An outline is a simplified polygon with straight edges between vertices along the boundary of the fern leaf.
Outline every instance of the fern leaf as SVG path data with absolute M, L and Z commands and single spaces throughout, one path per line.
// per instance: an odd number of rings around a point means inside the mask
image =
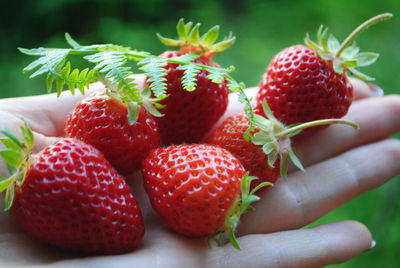
M 58 70 L 53 71 L 55 72 L 48 73 L 46 80 L 46 84 L 48 92 L 51 93 L 53 89 L 55 82 L 56 86 L 56 92 L 59 97 L 64 89 L 65 84 L 72 94 L 75 94 L 76 87 L 83 95 L 85 90 L 89 85 L 97 80 L 96 76 L 98 72 L 95 70 L 89 71 L 89 69 L 87 68 L 81 71 L 79 69 L 75 69 L 71 70 L 71 66 L 70 62 L 68 62 Z
M 124 102 L 136 102 L 140 104 L 142 103 L 142 99 L 140 91 L 137 87 L 134 79 L 130 77 L 134 74 L 131 67 L 125 66 L 128 60 L 125 52 L 119 51 L 104 51 L 83 57 L 88 61 L 96 64 L 94 69 L 103 74 L 106 79 L 112 79 L 111 84 L 107 82 L 106 85 L 114 94 L 118 95 L 119 99 Z
M 197 85 L 196 80 L 197 82 L 196 76 L 201 72 L 202 68 L 202 67 L 196 64 L 189 64 L 185 65 L 182 65 L 176 68 L 179 70 L 183 70 L 184 72 L 183 76 L 182 77 L 182 84 L 184 89 L 190 92 L 194 91 L 196 89 Z
M 223 82 L 224 80 L 224 72 L 220 69 L 210 68 L 209 70 L 208 68 L 209 74 L 208 73 L 207 78 L 211 80 L 213 82 L 219 84 Z
M 28 49 L 18 48 L 23 53 L 28 55 L 41 56 L 23 69 L 24 72 L 29 72 L 34 71 L 34 73 L 30 75 L 30 79 L 36 77 L 46 73 L 53 72 L 57 73 L 57 68 L 64 64 L 65 59 L 69 53 L 71 49 L 47 49 L 43 48 L 33 49 Z
M 143 71 L 146 76 L 147 76 L 150 83 L 149 87 L 157 98 L 161 100 L 167 97 L 166 91 L 167 87 L 166 78 L 167 71 L 164 67 L 168 64 L 167 59 L 159 57 L 150 57 L 142 60 L 138 62 L 139 69 Z

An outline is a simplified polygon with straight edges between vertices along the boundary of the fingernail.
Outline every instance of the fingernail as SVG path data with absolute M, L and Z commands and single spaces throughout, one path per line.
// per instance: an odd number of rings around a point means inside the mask
M 384 92 L 382 88 L 374 84 L 368 84 L 369 87 L 371 91 L 371 96 L 375 96 L 375 97 L 379 96 L 383 96 L 384 94 Z
M 376 241 L 374 240 L 372 240 L 371 244 L 370 249 L 373 249 L 376 245 Z

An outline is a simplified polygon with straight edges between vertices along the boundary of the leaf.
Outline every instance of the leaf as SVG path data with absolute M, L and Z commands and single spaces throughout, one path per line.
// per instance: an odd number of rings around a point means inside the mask
M 33 62 L 27 66 L 23 69 L 24 72 L 28 72 L 36 70 L 33 74 L 30 75 L 30 79 L 41 75 L 48 72 L 53 72 L 57 73 L 57 68 L 61 65 L 62 65 L 64 60 L 70 51 L 70 49 L 46 49 L 45 51 L 45 55 L 44 55 Z
M 134 102 L 130 102 L 129 104 L 128 102 L 128 121 L 130 125 L 133 125 L 137 120 L 139 116 L 140 108 L 138 104 Z
M 355 56 L 355 60 L 357 61 L 357 65 L 358 67 L 371 65 L 372 64 L 378 59 L 379 55 L 378 53 L 368 52 L 361 52 Z
M 264 114 L 271 120 L 273 120 L 278 121 L 275 116 L 274 116 L 272 111 L 269 106 L 266 100 L 264 98 L 262 105 Z
M 336 73 L 341 74 L 342 74 L 344 70 L 343 68 L 343 64 L 340 60 L 336 60 L 336 58 L 333 62 L 333 68 Z
M 19 167 L 23 157 L 23 155 L 22 151 L 19 151 L 6 148 L 7 149 L 4 149 L 0 150 L 0 155 L 4 160 L 7 164 L 13 167 Z
M 288 167 L 288 155 L 286 153 L 282 153 L 279 155 L 280 161 L 280 174 L 282 178 L 286 180 L 287 179 Z
M 234 230 L 231 230 L 229 233 L 229 238 L 231 243 L 234 248 L 240 250 L 240 246 L 237 240 L 235 235 Z
M 161 43 L 162 43 L 167 46 L 180 46 L 181 42 L 178 40 L 173 39 L 165 37 L 158 33 L 156 34 Z
M 156 107 L 151 103 L 147 102 L 144 102 L 143 105 L 146 110 L 152 115 L 156 117 L 162 117 L 165 115 L 161 113 L 160 113 Z
M 169 62 L 180 64 L 188 64 L 188 62 L 192 62 L 197 59 L 200 55 L 201 54 L 193 53 L 188 53 L 177 57 L 169 58 L 168 61 Z
M 255 133 L 252 138 L 252 142 L 253 144 L 263 146 L 263 145 L 272 141 L 271 139 L 271 135 L 268 134 L 262 131 Z
M 73 39 L 72 38 L 68 32 L 65 33 L 65 38 L 67 42 L 71 47 L 76 48 L 80 48 L 81 46 Z
M 210 51 L 210 52 L 217 53 L 221 52 L 227 49 L 233 45 L 236 39 L 234 36 L 229 39 L 224 40 L 217 43 L 211 46 Z
M 347 47 L 343 50 L 342 54 L 341 54 L 344 59 L 353 59 L 359 52 L 360 48 L 355 45 L 357 44 L 353 43 L 351 46 Z
M 274 165 L 279 155 L 280 154 L 276 151 L 271 152 L 270 155 L 269 153 L 267 157 L 268 159 L 268 166 L 272 168 L 274 168 Z
M 340 42 L 331 34 L 330 33 L 327 43 L 328 49 L 331 53 L 335 53 L 339 50 L 340 46 Z
M 23 124 L 20 128 L 22 135 L 23 138 L 28 151 L 29 151 L 32 149 L 34 141 L 34 138 L 32 130 L 31 130 L 28 125 L 24 120 L 24 126 Z
M 271 133 L 273 130 L 273 126 L 272 122 L 264 117 L 257 114 L 255 114 L 254 117 L 254 122 L 255 126 L 256 126 L 263 131 Z
M 293 164 L 302 171 L 304 172 L 305 170 L 301 162 L 294 151 L 293 148 L 289 148 L 288 153 L 289 151 L 289 157 Z
M 184 19 L 182 18 L 180 18 L 177 25 L 177 29 L 178 37 L 181 37 L 179 38 L 184 39 L 186 37 L 187 33 L 186 28 L 185 30 L 185 26 Z
M 0 130 L 0 134 L 2 134 L 6 136 L 8 138 L 15 144 L 20 148 L 22 148 L 22 144 L 18 137 L 17 137 L 11 132 L 7 130 Z M 5 145 L 6 147 L 8 146 L 6 145 Z
M 275 149 L 276 151 L 276 142 L 272 141 L 264 144 L 262 149 L 263 149 L 264 154 L 268 155 L 274 151 Z
M 7 211 L 11 209 L 14 199 L 15 184 L 10 184 L 9 187 L 7 187 L 5 198 L 5 209 L 3 210 Z
M 188 42 L 195 45 L 200 44 L 200 36 L 199 31 L 200 23 L 198 23 L 193 27 L 188 35 Z
M 354 68 L 349 68 L 349 70 L 353 75 L 362 80 L 369 81 L 373 81 L 376 79 L 374 78 L 369 76 L 361 72 Z
M 12 177 L 6 178 L 1 178 L 0 183 L 0 193 L 7 189 L 7 188 L 11 183 L 15 181 L 14 177 L 10 176 Z
M 205 46 L 209 46 L 211 45 L 218 39 L 220 27 L 217 25 L 213 27 L 208 31 L 201 37 L 201 44 Z
M 164 67 L 167 65 L 167 61 L 165 58 L 151 57 L 138 62 L 138 65 L 142 67 L 138 68 L 143 71 L 148 78 L 149 86 L 152 91 L 156 97 L 162 99 L 167 97 L 166 91 L 167 87 L 166 78 L 167 71 Z
M 201 72 L 202 68 L 199 65 L 195 64 L 189 64 L 185 65 L 182 65 L 176 68 L 179 70 L 183 70 L 184 72 L 183 76 L 182 77 L 182 84 L 184 89 L 189 92 L 196 90 L 197 84 L 197 75 Z

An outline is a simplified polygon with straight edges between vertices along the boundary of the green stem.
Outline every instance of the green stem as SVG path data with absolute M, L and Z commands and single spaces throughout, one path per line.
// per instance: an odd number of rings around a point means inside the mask
M 298 125 L 288 129 L 282 130 L 284 131 L 279 132 L 275 135 L 278 139 L 288 135 L 295 132 L 311 127 L 324 125 L 331 124 L 344 124 L 349 125 L 358 130 L 359 129 L 359 125 L 352 121 L 347 120 L 343 119 L 321 119 L 323 120 L 318 120 L 305 123 Z
M 390 13 L 384 13 L 379 15 L 378 15 L 366 21 L 356 28 L 342 43 L 338 51 L 335 56 L 335 58 L 338 58 L 347 46 L 363 31 L 374 24 L 375 24 L 381 21 L 391 18 L 393 15 Z

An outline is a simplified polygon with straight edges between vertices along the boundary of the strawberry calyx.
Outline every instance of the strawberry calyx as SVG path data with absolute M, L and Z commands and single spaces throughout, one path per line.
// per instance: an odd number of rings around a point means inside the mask
M 265 99 L 263 105 L 264 114 L 268 117 L 266 118 L 257 114 L 254 115 L 254 124 L 257 129 L 252 138 L 252 143 L 258 146 L 262 146 L 262 150 L 267 156 L 267 162 L 269 167 L 274 168 L 275 161 L 280 160 L 280 174 L 282 178 L 286 179 L 288 170 L 289 160 L 298 168 L 304 172 L 304 168 L 292 147 L 290 138 L 298 134 L 303 130 L 310 127 L 331 124 L 346 124 L 358 130 L 359 126 L 355 122 L 343 119 L 331 118 L 333 119 L 324 119 L 303 123 L 292 124 L 288 126 L 283 125 L 273 114 Z
M 374 63 L 380 55 L 378 53 L 370 52 L 360 52 L 360 48 L 353 41 L 359 34 L 370 26 L 384 20 L 388 19 L 392 17 L 392 13 L 385 13 L 376 16 L 366 21 L 359 26 L 341 43 L 331 34 L 328 32 L 328 28 L 321 25 L 318 30 L 317 35 L 317 42 L 312 41 L 309 36 L 309 34 L 307 34 L 304 40 L 305 44 L 311 49 L 315 51 L 320 57 L 327 61 L 332 62 L 333 68 L 337 73 L 342 74 L 348 71 L 360 79 L 370 81 L 374 80 L 374 78 L 364 74 L 356 69 L 358 67 L 368 66 Z
M 34 140 L 32 131 L 25 122 L 20 128 L 23 139 L 22 143 L 14 134 L 7 130 L 0 130 L 0 133 L 4 135 L 4 137 L 0 137 L 0 141 L 6 147 L 0 150 L 0 155 L 4 160 L 8 166 L 11 176 L 4 178 L 0 176 L 0 193 L 6 191 L 5 196 L 5 211 L 10 210 L 13 204 L 15 188 L 22 185 L 32 161 L 30 156 Z
M 216 241 L 218 245 L 224 245 L 228 237 L 233 247 L 240 250 L 240 246 L 236 238 L 235 233 L 240 221 L 241 216 L 245 213 L 254 209 L 251 205 L 253 202 L 257 201 L 261 198 L 257 196 L 256 197 L 255 192 L 267 186 L 273 186 L 273 184 L 269 182 L 264 182 L 258 185 L 251 190 L 251 182 L 257 179 L 257 177 L 251 176 L 247 172 L 241 180 L 241 193 L 236 199 L 228 212 L 221 230 L 211 237 L 211 239 Z
M 215 43 L 218 38 L 219 34 L 220 27 L 217 25 L 208 30 L 206 33 L 201 36 L 199 32 L 200 22 L 193 26 L 192 22 L 185 23 L 182 17 L 177 24 L 177 29 L 178 39 L 173 39 L 164 37 L 158 33 L 157 34 L 160 41 L 164 44 L 168 46 L 176 46 L 180 47 L 183 53 L 193 53 L 202 54 L 202 58 L 211 59 L 214 54 L 221 52 L 232 46 L 235 41 L 236 37 L 231 33 L 226 37 L 222 41 Z

